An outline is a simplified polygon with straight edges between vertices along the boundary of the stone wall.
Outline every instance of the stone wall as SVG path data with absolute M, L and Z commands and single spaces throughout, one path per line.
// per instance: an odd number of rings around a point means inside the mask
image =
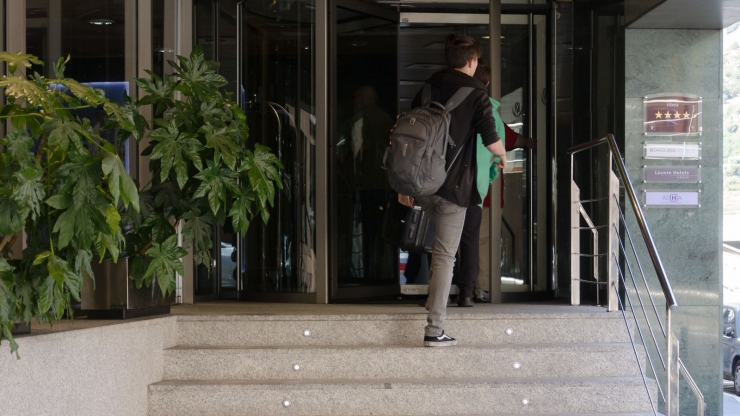
M 8 345 L 5 341 L 0 347 L 0 414 L 18 416 L 63 415 L 96 416 L 104 415 L 137 416 L 146 416 L 148 412 L 148 385 L 162 380 L 163 370 L 163 350 L 177 345 L 177 324 L 175 315 L 161 318 L 143 320 L 99 327 L 17 338 L 21 360 L 10 354 Z M 43 326 L 33 326 L 34 332 L 43 331 Z
M 625 85 L 625 162 L 642 204 L 643 190 L 701 190 L 701 206 L 697 208 L 645 208 L 644 212 L 679 305 L 679 311 L 674 319 L 673 328 L 680 341 L 680 356 L 707 399 L 707 415 L 722 415 L 720 318 L 722 302 L 722 176 L 721 165 L 722 143 L 722 32 L 706 30 L 660 30 L 626 29 Z M 646 137 L 643 133 L 643 96 L 659 93 L 683 93 L 701 96 L 703 101 L 703 134 L 699 137 Z M 643 184 L 643 142 L 701 142 L 702 156 L 701 161 L 650 161 L 648 165 L 701 165 L 701 184 Z M 692 394 L 682 379 L 681 386 L 681 414 L 695 414 L 696 409 Z M 644 267 L 651 265 L 643 244 L 637 244 Z M 654 274 L 649 273 L 652 291 L 660 291 Z M 628 227 L 634 237 L 640 236 L 634 221 Z

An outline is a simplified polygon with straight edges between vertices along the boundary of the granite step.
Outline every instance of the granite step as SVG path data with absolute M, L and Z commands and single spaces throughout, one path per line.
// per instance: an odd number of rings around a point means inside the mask
M 149 416 L 214 416 L 218 415 L 241 416 L 267 416 L 278 415 L 315 416 L 416 415 L 501 415 L 527 414 L 550 415 L 556 414 L 633 413 L 648 413 L 651 409 L 642 379 L 638 377 L 600 377 L 596 378 L 550 379 L 462 379 L 418 380 L 389 379 L 385 380 L 333 380 L 225 381 L 164 381 L 149 386 Z
M 491 376 L 521 378 L 588 377 L 619 377 L 640 375 L 631 344 L 555 344 L 533 345 L 460 346 L 450 348 L 429 348 L 406 346 L 362 347 L 337 347 L 333 346 L 264 348 L 254 347 L 229 348 L 225 347 L 178 347 L 166 350 L 164 356 L 164 380 L 253 380 L 358 379 L 373 380 L 395 378 L 420 379 L 464 378 L 483 378 Z
M 421 345 L 426 321 L 426 313 L 407 314 L 353 315 L 191 315 L 178 317 L 178 346 L 270 346 L 274 347 L 324 345 L 348 346 L 377 345 Z M 621 313 L 602 313 L 496 314 L 457 314 L 449 315 L 445 326 L 446 332 L 458 339 L 460 345 L 547 344 L 554 342 L 569 344 L 586 343 L 621 343 L 630 342 Z

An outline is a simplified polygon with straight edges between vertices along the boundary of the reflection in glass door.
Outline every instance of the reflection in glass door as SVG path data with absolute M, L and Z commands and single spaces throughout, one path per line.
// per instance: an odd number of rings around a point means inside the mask
M 548 110 L 546 81 L 548 68 L 547 61 L 547 18 L 541 15 L 506 15 L 508 23 L 501 26 L 501 89 L 502 95 L 500 113 L 503 121 L 517 133 L 537 139 L 538 149 L 516 149 L 507 153 L 508 164 L 502 176 L 504 190 L 501 235 L 501 292 L 543 292 L 547 290 L 547 234 L 538 235 L 537 229 L 546 230 L 547 192 L 546 154 L 548 135 L 546 119 Z
M 284 186 L 282 190 L 277 189 L 273 208 L 269 213 L 269 221 L 266 226 L 260 218 L 255 218 L 243 240 L 241 273 L 243 296 L 247 299 L 263 300 L 278 299 L 269 296 L 280 294 L 279 300 L 293 299 L 308 302 L 315 301 L 316 284 L 315 267 L 315 182 L 316 132 L 315 50 L 316 0 L 297 0 L 282 3 L 249 1 L 240 3 L 241 47 L 241 88 L 238 92 L 250 129 L 249 148 L 258 143 L 269 147 L 277 155 L 284 167 L 281 173 Z
M 389 9 L 354 1 L 340 1 L 334 14 L 333 31 L 336 42 L 332 57 L 336 69 L 332 75 L 334 84 L 332 106 L 331 189 L 330 212 L 332 223 L 330 240 L 333 266 L 332 295 L 334 299 L 398 294 L 398 251 L 383 239 L 380 232 L 387 201 L 392 195 L 388 185 L 386 173 L 381 167 L 390 132 L 397 112 L 398 92 L 397 60 L 398 56 L 398 14 Z

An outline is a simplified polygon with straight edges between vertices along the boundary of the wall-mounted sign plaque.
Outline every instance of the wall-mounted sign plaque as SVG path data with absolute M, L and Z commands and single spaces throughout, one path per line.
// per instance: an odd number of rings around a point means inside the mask
M 643 169 L 643 178 L 646 183 L 700 183 L 701 179 L 700 176 L 701 170 L 701 166 L 645 166 Z
M 656 94 L 644 97 L 644 131 L 646 135 L 675 136 L 679 135 L 683 136 L 702 135 L 702 100 L 700 96 L 685 94 Z
M 645 197 L 644 204 L 645 207 L 700 207 L 700 199 L 699 199 L 701 191 L 656 191 L 650 190 L 644 192 Z
M 659 159 L 682 160 L 697 160 L 701 159 L 701 143 L 688 143 L 684 142 L 672 143 L 666 143 L 644 142 L 644 159 Z

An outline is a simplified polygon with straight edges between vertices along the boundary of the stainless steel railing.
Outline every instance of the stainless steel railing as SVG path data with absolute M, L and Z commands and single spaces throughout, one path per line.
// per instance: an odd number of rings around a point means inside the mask
M 659 415 L 659 403 L 663 402 L 665 415 L 679 416 L 679 380 L 682 376 L 697 399 L 697 415 L 704 416 L 704 397 L 679 356 L 679 342 L 672 329 L 672 318 L 678 309 L 678 305 L 623 160 L 613 134 L 569 149 L 566 153 L 570 156 L 571 188 L 571 304 L 580 305 L 580 286 L 582 282 L 598 285 L 607 285 L 607 311 L 621 311 L 641 373 L 645 388 L 655 415 Z M 609 147 L 607 197 L 580 200 L 580 189 L 574 179 L 575 156 L 584 151 L 594 149 L 605 144 Z M 622 197 L 627 200 L 661 289 L 663 304 L 655 299 L 628 224 L 626 211 L 621 203 Z M 607 202 L 608 224 L 595 225 L 584 204 L 596 204 L 601 202 Z M 593 240 L 591 253 L 582 253 L 580 235 L 583 230 L 590 230 Z M 580 260 L 584 257 L 593 257 L 592 278 L 582 279 Z M 599 252 L 599 229 L 608 229 L 608 243 L 606 252 Z M 607 278 L 603 281 L 599 274 L 600 259 L 606 259 Z M 639 341 L 645 353 L 645 369 L 639 353 Z M 658 307 L 659 303 L 665 308 L 665 323 Z M 633 262 L 642 279 L 639 285 Z M 581 226 L 582 218 L 587 226 Z

